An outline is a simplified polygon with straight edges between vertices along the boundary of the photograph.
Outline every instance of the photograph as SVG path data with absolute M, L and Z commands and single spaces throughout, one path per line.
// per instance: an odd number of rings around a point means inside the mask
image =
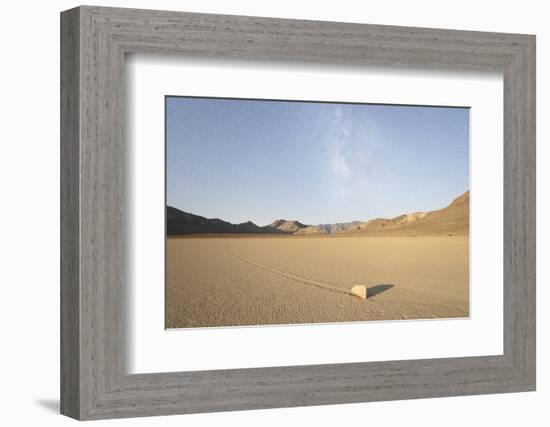
M 350 322 L 464 318 L 470 317 L 469 250 L 470 226 L 470 108 L 463 106 L 401 105 L 324 101 L 224 98 L 165 95 L 165 222 L 165 329 L 312 324 Z

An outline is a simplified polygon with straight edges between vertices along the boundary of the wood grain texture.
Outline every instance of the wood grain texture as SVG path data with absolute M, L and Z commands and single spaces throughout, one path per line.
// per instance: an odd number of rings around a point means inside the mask
M 528 35 L 475 32 L 233 16 L 107 8 L 82 7 L 62 13 L 62 306 L 62 413 L 78 419 L 95 419 L 342 403 L 535 390 L 535 38 Z M 168 53 L 198 57 L 234 58 L 360 66 L 365 64 L 435 68 L 501 71 L 504 75 L 504 186 L 504 354 L 496 356 L 190 372 L 129 375 L 126 370 L 125 302 L 127 281 L 126 175 L 124 54 L 129 53 Z
M 80 413 L 80 383 L 79 379 L 80 365 L 79 327 L 80 323 L 79 254 L 79 144 L 79 108 L 80 84 L 78 76 L 79 72 L 79 10 L 71 10 L 64 14 L 61 21 L 61 107 L 60 116 L 62 125 L 60 131 L 61 140 L 60 155 L 60 162 L 62 166 L 61 183 L 61 240 L 60 244 L 61 252 L 61 294 L 60 298 L 61 320 L 60 354 L 61 358 L 60 382 L 61 390 L 61 412 L 73 417 L 78 417 Z

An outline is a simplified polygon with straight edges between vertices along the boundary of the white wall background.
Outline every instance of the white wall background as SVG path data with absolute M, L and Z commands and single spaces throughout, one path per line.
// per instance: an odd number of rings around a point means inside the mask
M 1 425 L 21 425 L 64 426 L 74 421 L 58 415 L 59 338 L 59 11 L 79 5 L 74 1 L 48 1 L 4 2 L 2 9 L 2 63 L 0 67 L 0 201 L 0 324 L 2 329 L 0 359 L 3 371 L 0 377 Z M 351 425 L 466 426 L 486 422 L 503 427 L 516 425 L 545 426 L 550 424 L 550 371 L 548 367 L 550 310 L 549 289 L 550 271 L 544 261 L 549 258 L 549 228 L 543 219 L 550 216 L 549 188 L 550 174 L 544 167 L 550 160 L 550 148 L 542 142 L 549 138 L 549 125 L 543 120 L 550 115 L 548 80 L 550 73 L 550 28 L 544 2 L 533 0 L 513 1 L 474 1 L 446 2 L 430 0 L 370 2 L 343 0 L 335 2 L 283 0 L 271 1 L 237 0 L 182 0 L 132 1 L 113 0 L 93 2 L 98 5 L 325 20 L 537 34 L 538 76 L 538 261 L 538 392 L 531 393 L 448 398 L 240 412 L 108 421 L 110 425 L 127 426 L 165 425 L 212 426 L 221 424 L 238 426 L 316 424 L 320 426 L 340 424 Z

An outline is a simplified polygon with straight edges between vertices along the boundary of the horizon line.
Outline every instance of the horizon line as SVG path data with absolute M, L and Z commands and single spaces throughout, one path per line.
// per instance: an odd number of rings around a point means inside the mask
M 169 204 L 165 202 L 165 208 L 172 208 L 191 215 L 198 216 L 211 220 L 216 219 L 235 225 L 251 223 L 259 227 L 267 227 L 277 221 L 294 222 L 298 222 L 306 226 L 334 225 L 335 224 L 347 224 L 357 222 L 364 223 L 378 219 L 392 219 L 403 215 L 419 213 L 426 213 L 436 211 L 447 207 L 454 202 L 453 201 L 470 192 L 469 188 L 461 193 L 446 204 L 445 206 L 431 210 L 409 211 L 393 216 L 387 217 L 376 217 L 365 220 L 356 220 L 329 222 L 309 223 L 303 222 L 297 219 L 293 219 L 277 218 L 271 222 L 265 225 L 261 225 L 249 219 L 241 222 L 232 222 L 219 217 L 209 217 L 191 212 Z

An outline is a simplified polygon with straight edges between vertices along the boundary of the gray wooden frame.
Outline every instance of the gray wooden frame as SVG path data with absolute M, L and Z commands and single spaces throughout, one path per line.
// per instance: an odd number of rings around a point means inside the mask
M 61 13 L 61 412 L 78 420 L 315 405 L 535 390 L 535 36 L 524 35 L 337 23 L 83 6 Z M 504 355 L 493 356 L 205 371 L 127 375 L 125 368 L 125 319 L 126 237 L 125 218 L 124 57 L 129 52 L 171 53 L 179 55 L 358 65 L 367 64 L 444 68 L 454 70 L 493 70 L 504 72 Z

